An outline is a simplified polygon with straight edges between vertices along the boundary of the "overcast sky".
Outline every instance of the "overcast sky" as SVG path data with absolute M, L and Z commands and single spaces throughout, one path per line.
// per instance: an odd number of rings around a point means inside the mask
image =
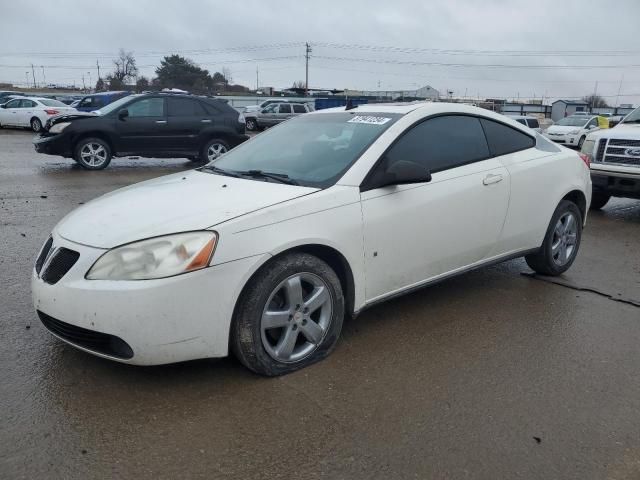
M 30 64 L 34 64 L 37 83 L 80 84 L 97 80 L 96 59 L 104 76 L 112 69 L 112 59 L 120 47 L 133 51 L 143 75 L 151 77 L 163 54 L 181 53 L 212 72 L 228 67 L 235 82 L 255 88 L 257 67 L 261 86 L 287 87 L 297 80 L 305 80 L 304 42 L 311 43 L 310 87 L 379 90 L 413 90 L 427 84 L 441 91 L 452 90 L 456 96 L 542 98 L 579 97 L 597 91 L 611 104 L 620 103 L 640 103 L 640 40 L 638 36 L 640 1 L 477 0 L 315 1 L 245 0 L 241 2 L 194 0 L 174 1 L 128 0 L 88 1 L 84 0 L 30 1 L 2 1 L 0 11 L 0 82 L 25 83 L 27 74 L 32 83 Z M 565 68 L 583 66 L 609 68 Z

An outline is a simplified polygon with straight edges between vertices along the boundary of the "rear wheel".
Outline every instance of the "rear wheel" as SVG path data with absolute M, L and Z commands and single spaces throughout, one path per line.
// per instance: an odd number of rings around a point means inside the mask
M 112 156 L 111 150 L 107 142 L 99 138 L 86 138 L 80 140 L 76 145 L 74 155 L 74 159 L 84 168 L 90 170 L 98 170 L 106 168 L 110 163 Z
M 581 241 L 582 223 L 582 216 L 577 206 L 572 201 L 562 200 L 553 215 L 540 250 L 533 254 L 525 256 L 526 263 L 536 272 L 545 275 L 557 276 L 569 269 L 577 255 Z
M 262 375 L 275 376 L 293 372 L 325 358 L 333 350 L 341 331 L 344 314 L 344 298 L 340 282 L 336 274 L 325 262 L 314 256 L 303 253 L 292 253 L 274 260 L 250 281 L 238 302 L 232 325 L 231 346 L 239 360 L 250 369 Z
M 611 195 L 603 192 L 599 192 L 593 191 L 591 200 L 590 209 L 594 210 L 598 210 L 602 208 L 607 204 L 611 197 Z
M 200 159 L 203 162 L 209 162 L 213 161 L 225 153 L 230 149 L 228 144 L 224 141 L 220 139 L 212 139 L 206 143 L 203 147 L 201 152 Z
M 258 130 L 258 128 L 257 121 L 253 118 L 249 118 L 247 119 L 246 120 L 246 129 L 250 131 L 254 131 Z
M 41 131 L 42 129 L 42 123 L 40 119 L 36 117 L 35 117 L 31 119 L 30 124 L 32 130 L 37 133 Z

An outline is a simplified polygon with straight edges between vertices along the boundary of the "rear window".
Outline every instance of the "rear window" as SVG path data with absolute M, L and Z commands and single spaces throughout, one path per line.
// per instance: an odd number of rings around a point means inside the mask
M 539 128 L 539 123 L 537 119 L 528 119 L 529 127 L 532 128 Z
M 531 148 L 535 146 L 535 139 L 528 135 L 509 126 L 487 119 L 480 119 L 491 151 L 494 156 L 499 156 Z
M 191 99 L 181 98 L 167 98 L 168 108 L 168 116 L 186 116 L 190 117 L 197 116 L 203 116 L 205 113 L 199 102 Z
M 46 99 L 42 99 L 44 100 L 39 100 L 43 105 L 51 107 L 63 107 L 67 105 L 62 102 L 57 100 Z
M 306 113 L 306 111 L 303 105 L 298 104 L 294 104 L 293 107 L 294 114 L 295 113 Z

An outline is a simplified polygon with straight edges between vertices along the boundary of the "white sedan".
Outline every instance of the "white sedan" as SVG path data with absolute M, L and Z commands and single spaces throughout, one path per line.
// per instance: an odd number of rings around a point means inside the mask
M 576 147 L 580 149 L 588 134 L 598 128 L 598 116 L 575 115 L 575 116 L 566 117 L 560 120 L 553 125 L 549 127 L 545 133 L 549 139 L 555 142 Z
M 26 127 L 30 128 L 35 132 L 41 131 L 43 126 L 50 117 L 65 113 L 75 112 L 77 110 L 57 100 L 37 97 L 19 97 L 11 100 L 0 107 L 0 127 L 12 126 L 13 127 Z
M 227 355 L 230 348 L 249 369 L 264 375 L 279 375 L 304 367 L 327 356 L 337 342 L 345 315 L 354 315 L 379 302 L 481 266 L 523 256 L 535 272 L 557 276 L 568 269 L 576 257 L 591 197 L 591 182 L 586 157 L 552 143 L 513 120 L 477 107 L 440 103 L 395 106 L 373 105 L 326 110 L 297 117 L 249 140 L 203 168 L 147 181 L 100 197 L 70 213 L 54 229 L 37 258 L 32 276 L 33 301 L 42 323 L 53 335 L 87 352 L 126 363 L 148 365 Z

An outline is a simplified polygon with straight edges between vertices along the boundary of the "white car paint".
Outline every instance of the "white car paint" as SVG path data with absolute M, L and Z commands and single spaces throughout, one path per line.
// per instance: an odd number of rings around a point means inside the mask
M 586 139 L 586 136 L 598 128 L 597 116 L 575 115 L 561 120 L 558 122 L 569 121 L 575 121 L 576 125 L 567 126 L 556 124 L 549 127 L 545 133 L 548 138 L 555 142 L 571 146 L 578 146 L 581 139 Z
M 11 100 L 4 105 L 0 110 L 0 126 L 26 127 L 30 127 L 33 118 L 38 118 L 43 126 L 48 119 L 56 115 L 65 113 L 76 112 L 75 108 L 66 105 L 61 102 L 39 97 L 19 97 Z M 51 103 L 56 105 L 47 105 L 44 103 Z M 23 104 L 28 101 L 28 105 Z
M 386 149 L 407 129 L 428 116 L 451 113 L 480 116 L 502 122 L 531 136 L 531 130 L 499 114 L 464 105 L 433 103 L 395 106 L 366 105 L 358 107 L 357 113 L 394 113 L 403 115 L 371 144 L 333 186 L 323 189 L 253 181 L 194 172 L 155 179 L 114 192 L 81 207 L 61 221 L 52 231 L 53 245 L 79 251 L 79 260 L 57 284 L 46 284 L 34 270 L 31 281 L 35 309 L 75 326 L 119 336 L 134 350 L 133 358 L 125 360 L 90 351 L 97 355 L 131 364 L 148 365 L 227 355 L 231 318 L 240 293 L 253 274 L 270 259 L 294 247 L 316 244 L 332 248 L 344 257 L 353 275 L 352 308 L 356 313 L 378 301 L 474 267 L 524 254 L 540 247 L 552 215 L 562 198 L 572 191 L 582 192 L 588 208 L 591 192 L 589 170 L 575 152 L 556 145 L 536 134 L 536 147 L 434 173 L 429 183 L 390 186 L 361 192 L 359 187 Z M 121 244 L 158 235 L 205 229 L 214 230 L 219 239 L 209 268 L 168 278 L 141 281 L 87 280 L 85 276 L 98 257 Z M 345 109 L 338 108 L 308 114 L 320 115 Z

